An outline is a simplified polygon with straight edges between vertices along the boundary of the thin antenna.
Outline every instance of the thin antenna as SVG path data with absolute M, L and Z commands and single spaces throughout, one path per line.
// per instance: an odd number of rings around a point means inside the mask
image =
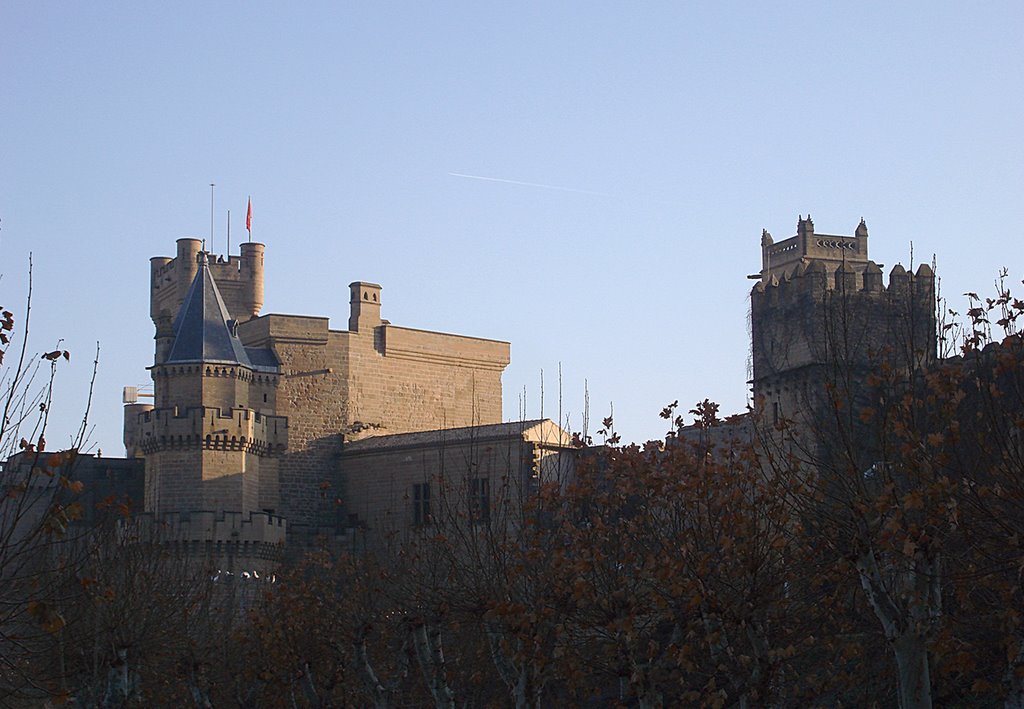
M 215 183 L 210 183 L 211 191 L 211 216 L 210 239 L 210 251 L 213 252 L 214 250 L 214 193 Z
M 227 211 L 227 244 L 226 255 L 230 261 L 230 231 L 231 225 L 230 212 L 230 208 Z
M 540 370 L 540 401 L 539 418 L 542 419 L 544 418 L 544 399 L 545 395 L 544 388 L 544 371 L 542 367 Z
M 584 407 L 582 419 L 582 440 L 586 443 L 588 435 L 589 421 L 590 406 L 588 381 L 585 377 L 584 382 Z
M 561 426 L 563 422 L 562 421 L 562 371 L 561 360 L 558 363 L 558 425 Z

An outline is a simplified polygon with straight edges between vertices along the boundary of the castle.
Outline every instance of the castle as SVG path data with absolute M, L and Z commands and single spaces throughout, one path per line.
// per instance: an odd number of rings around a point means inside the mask
M 205 252 L 197 239 L 179 239 L 176 256 L 151 259 L 151 315 L 155 328 L 154 403 L 128 403 L 125 408 L 125 443 L 129 456 L 145 458 L 144 511 L 194 537 L 219 526 L 260 542 L 281 541 L 284 537 L 382 524 L 386 518 L 399 528 L 425 523 L 429 518 L 431 491 L 440 470 L 463 471 L 468 496 L 477 507 L 489 507 L 514 479 L 517 495 L 554 460 L 571 451 L 569 436 L 548 420 L 503 424 L 501 374 L 509 360 L 509 343 L 395 326 L 381 317 L 381 285 L 359 281 L 350 284 L 348 330 L 334 330 L 326 317 L 260 314 L 263 302 L 264 244 L 242 243 L 239 256 L 215 257 Z M 267 537 L 266 529 L 288 530 Z
M 307 542 L 325 535 L 350 545 L 354 530 L 410 530 L 427 525 L 443 499 L 456 499 L 478 519 L 530 493 L 541 479 L 571 475 L 577 451 L 571 436 L 549 420 L 501 422 L 502 372 L 509 361 L 509 343 L 395 326 L 381 317 L 381 286 L 361 281 L 350 283 L 348 329 L 332 329 L 328 317 L 262 314 L 265 245 L 244 242 L 238 256 L 212 256 L 197 239 L 178 239 L 176 256 L 151 259 L 151 315 L 155 328 L 154 403 L 126 402 L 124 432 L 129 462 L 111 467 L 106 459 L 82 458 L 79 475 L 99 479 L 115 468 L 125 490 L 174 540 L 222 558 L 266 559 L 285 542 Z M 766 230 L 761 237 L 762 267 L 750 294 L 753 412 L 741 419 L 747 436 L 785 420 L 817 435 L 827 406 L 824 383 L 846 386 L 850 402 L 866 393 L 866 376 L 883 359 L 900 367 L 928 367 L 936 356 L 935 281 L 926 264 L 911 274 L 897 264 L 884 284 L 881 266 L 868 258 L 868 230 L 862 219 L 852 236 L 816 234 L 810 216 L 798 219 L 796 235 L 776 243 Z M 875 453 L 864 450 L 866 465 Z

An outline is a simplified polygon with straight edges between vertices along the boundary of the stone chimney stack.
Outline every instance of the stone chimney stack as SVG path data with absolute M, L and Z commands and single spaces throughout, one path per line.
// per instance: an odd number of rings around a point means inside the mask
M 373 283 L 356 281 L 350 284 L 350 307 L 349 330 L 353 332 L 370 331 L 381 324 L 380 309 L 380 302 L 381 286 Z

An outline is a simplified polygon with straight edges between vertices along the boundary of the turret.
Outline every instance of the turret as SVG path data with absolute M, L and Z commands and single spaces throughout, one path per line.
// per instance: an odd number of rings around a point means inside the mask
M 814 235 L 814 224 L 809 213 L 806 220 L 799 216 L 797 226 L 797 234 L 798 242 L 803 253 L 807 252 L 808 245 L 812 242 Z
M 898 263 L 891 270 L 889 278 L 889 291 L 894 295 L 901 294 L 905 294 L 909 288 L 910 276 L 902 265 Z
M 835 289 L 843 293 L 854 293 L 857 289 L 857 271 L 849 264 L 843 263 L 835 270 Z
M 770 270 L 770 247 L 775 243 L 770 233 L 765 228 L 762 231 L 761 243 L 762 251 L 762 269 L 761 273 L 763 282 Z
M 244 285 L 243 293 L 244 305 L 248 307 L 253 317 L 258 315 L 264 303 L 264 254 L 265 246 L 261 243 L 250 242 L 241 244 L 240 248 L 241 258 L 240 274 Z
M 815 260 L 808 265 L 804 274 L 803 279 L 806 288 L 814 292 L 822 292 L 828 288 L 828 272 L 823 262 Z
M 168 274 L 173 265 L 173 259 L 169 257 L 154 257 L 150 259 L 151 269 L 151 296 L 150 315 L 155 327 L 155 352 L 154 363 L 159 364 L 165 360 L 173 340 L 173 315 L 166 307 L 166 301 L 161 297 L 165 288 L 172 288 L 177 295 L 177 282 L 170 282 Z
M 866 255 L 868 252 L 868 231 L 865 220 L 862 217 L 855 231 L 854 235 L 857 240 L 858 248 L 858 253 Z
M 177 256 L 176 260 L 177 280 L 177 293 L 178 303 L 183 301 L 198 271 L 197 259 L 202 247 L 201 241 L 193 238 L 182 238 L 177 240 Z
M 883 276 L 880 266 L 871 260 L 866 267 L 863 274 L 864 286 L 864 290 L 871 293 L 878 293 L 882 291 L 883 287 Z
M 142 439 L 141 426 L 142 415 L 155 409 L 152 404 L 135 402 L 124 405 L 123 438 L 127 458 L 139 458 L 143 456 L 141 443 Z
M 159 307 L 159 302 L 155 295 L 161 286 L 163 272 L 167 270 L 168 265 L 172 263 L 173 259 L 169 257 L 153 257 L 150 259 L 151 271 L 151 301 L 150 312 L 151 318 L 155 321 L 160 316 Z

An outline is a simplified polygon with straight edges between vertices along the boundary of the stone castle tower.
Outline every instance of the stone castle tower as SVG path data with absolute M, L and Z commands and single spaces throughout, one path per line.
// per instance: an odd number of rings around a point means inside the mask
M 349 488 L 342 461 L 345 444 L 365 437 L 501 423 L 502 410 L 501 375 L 509 360 L 509 343 L 395 326 L 381 318 L 381 286 L 360 280 L 350 284 L 347 330 L 331 330 L 328 317 L 260 314 L 263 303 L 264 244 L 242 243 L 239 256 L 211 256 L 196 239 L 179 239 L 176 256 L 151 259 L 151 315 L 155 326 L 154 403 L 126 406 L 125 435 L 128 452 L 145 458 L 146 478 L 145 510 L 159 516 L 204 511 L 281 516 L 292 527 L 346 526 L 349 514 L 347 499 L 361 493 Z
M 245 347 L 238 336 L 238 320 L 256 317 L 262 304 L 263 245 L 242 244 L 242 257 L 213 262 L 195 239 L 183 239 L 178 242 L 178 259 L 152 259 L 151 312 L 156 328 L 156 352 L 151 374 L 154 381 L 154 406 L 144 408 L 137 432 L 138 446 L 146 460 L 145 510 L 159 514 L 205 510 L 260 511 L 273 496 L 278 457 L 288 448 L 288 419 L 274 415 L 280 370 L 272 352 Z M 215 271 L 226 287 L 227 297 L 222 294 Z
M 884 283 L 881 266 L 868 258 L 868 228 L 862 219 L 852 236 L 816 234 L 811 216 L 798 219 L 796 235 L 776 243 L 767 231 L 762 232 L 762 268 L 751 294 L 751 337 L 754 397 L 770 425 L 785 417 L 811 427 L 821 411 L 824 384 L 844 386 L 852 401 L 866 392 L 867 372 L 884 362 L 903 371 L 928 365 L 936 357 L 936 310 L 934 272 L 922 264 L 913 275 L 898 264 L 890 270 L 888 286 Z

